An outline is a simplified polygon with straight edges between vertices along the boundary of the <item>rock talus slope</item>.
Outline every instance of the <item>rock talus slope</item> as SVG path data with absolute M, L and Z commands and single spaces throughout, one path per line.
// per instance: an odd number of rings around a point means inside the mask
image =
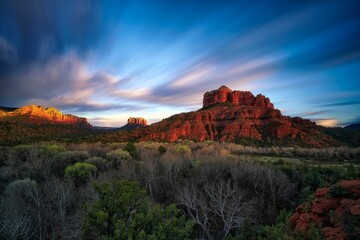
M 355 180 L 341 180 L 335 185 L 328 188 L 320 188 L 315 193 L 315 199 L 312 201 L 306 202 L 296 208 L 295 213 L 291 216 L 290 221 L 291 229 L 296 232 L 306 232 L 313 226 L 320 228 L 325 239 L 331 240 L 360 239 L 360 229 L 359 225 L 360 217 L 360 179 Z

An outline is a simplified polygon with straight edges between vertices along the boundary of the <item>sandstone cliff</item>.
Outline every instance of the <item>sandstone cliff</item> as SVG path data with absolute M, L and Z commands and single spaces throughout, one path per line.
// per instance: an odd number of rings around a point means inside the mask
M 225 86 L 221 86 L 219 89 L 204 93 L 203 104 L 203 108 L 204 108 L 220 103 L 229 103 L 233 105 L 240 106 L 255 106 L 265 108 L 269 108 L 273 109 L 274 107 L 270 100 L 264 96 L 260 94 L 255 97 L 251 92 L 245 91 L 233 91 Z
M 124 130 L 130 130 L 138 128 L 141 128 L 147 126 L 147 122 L 144 118 L 140 118 L 130 117 L 127 122 L 128 123 L 119 129 Z
M 145 126 L 147 125 L 147 121 L 143 118 L 137 118 L 131 117 L 129 118 L 127 123 L 130 124 L 137 124 Z
M 219 89 L 205 93 L 203 100 L 203 108 L 197 111 L 193 112 L 177 114 L 152 125 L 138 132 L 139 140 L 152 140 L 173 142 L 179 139 L 189 139 L 198 141 L 211 140 L 232 141 L 238 139 L 251 139 L 263 141 L 281 140 L 288 141 L 300 142 L 304 145 L 319 147 L 333 144 L 333 139 L 318 131 L 316 124 L 310 121 L 297 117 L 294 118 L 283 116 L 279 110 L 275 109 L 273 105 L 268 98 L 260 94 L 256 96 L 249 92 L 243 91 L 234 91 L 222 85 Z
M 27 105 L 29 106 L 24 106 L 13 111 L 6 112 L 2 111 L 0 115 L 0 121 L 17 122 L 25 124 L 37 124 L 35 125 L 49 124 L 71 125 L 83 127 L 88 127 L 92 126 L 86 121 L 88 119 L 75 116 L 68 114 L 64 114 L 57 109 L 52 107 L 46 108 L 41 106 L 31 105 Z

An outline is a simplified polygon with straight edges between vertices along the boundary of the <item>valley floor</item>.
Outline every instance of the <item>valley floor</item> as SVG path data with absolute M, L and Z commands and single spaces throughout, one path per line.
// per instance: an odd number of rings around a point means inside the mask
M 291 147 L 250 147 L 232 143 L 179 141 L 175 143 L 143 142 L 135 143 L 68 143 L 48 142 L 0 148 L 0 227 L 0 239 L 101 239 L 174 239 L 174 235 L 181 239 L 330 239 L 332 234 L 339 239 L 356 239 L 360 223 L 357 208 L 360 196 L 357 184 L 360 179 L 360 149 L 345 147 L 323 149 Z M 338 208 L 343 201 L 351 203 L 334 222 L 330 213 Z M 322 200 L 328 202 L 334 198 L 333 205 L 321 205 L 321 218 L 311 218 Z M 355 181 L 350 190 L 342 187 L 343 180 Z M 300 221 L 296 214 L 307 219 L 305 223 Z M 328 192 L 320 194 L 318 188 Z

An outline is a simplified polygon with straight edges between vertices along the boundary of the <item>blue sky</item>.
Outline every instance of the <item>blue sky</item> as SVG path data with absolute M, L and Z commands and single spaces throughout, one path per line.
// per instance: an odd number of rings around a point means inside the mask
M 249 90 L 256 94 L 262 93 L 270 98 L 275 105 L 285 115 L 308 118 L 327 126 L 342 125 L 360 121 L 360 1 L 155 1 L 128 1 L 42 0 L 12 1 L 0 0 L 0 105 L 14 107 L 32 103 L 45 106 L 55 106 L 64 112 L 87 117 L 93 125 L 106 126 L 122 126 L 130 116 L 142 116 L 152 123 L 176 113 L 195 110 L 201 107 L 203 93 L 223 85 L 235 90 Z

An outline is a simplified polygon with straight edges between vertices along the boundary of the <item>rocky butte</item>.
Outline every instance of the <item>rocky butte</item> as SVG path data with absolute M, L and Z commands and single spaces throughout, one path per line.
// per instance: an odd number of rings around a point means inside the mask
M 269 142 L 274 140 L 289 144 L 294 142 L 309 146 L 320 147 L 330 145 L 334 143 L 333 139 L 320 131 L 318 126 L 309 120 L 306 120 L 299 117 L 291 117 L 283 116 L 279 110 L 275 109 L 269 98 L 260 94 L 255 97 L 251 92 L 245 91 L 233 91 L 226 86 L 222 86 L 218 89 L 205 93 L 203 99 L 203 107 L 197 111 L 193 112 L 177 114 L 137 131 L 138 140 L 149 140 L 174 142 L 180 139 L 188 139 L 198 141 L 210 140 L 231 141 L 239 139 L 249 139 L 265 141 Z
M 122 130 L 129 130 L 139 128 L 146 126 L 147 126 L 147 122 L 144 118 L 138 117 L 132 117 L 128 118 L 127 124 L 120 128 Z
M 204 93 L 203 104 L 203 108 L 205 108 L 216 104 L 223 103 L 229 103 L 236 106 L 254 106 L 274 109 L 273 105 L 268 98 L 260 94 L 255 97 L 251 92 L 245 91 L 233 91 L 225 86 L 221 86 L 219 89 Z
M 131 117 L 129 118 L 127 123 L 130 124 L 134 124 L 146 126 L 147 125 L 147 121 L 143 118 L 137 118 Z
M 64 114 L 57 109 L 52 107 L 46 108 L 40 106 L 32 105 L 28 105 L 11 111 L 1 111 L 0 116 L 0 121 L 16 122 L 24 124 L 32 124 L 39 125 L 43 124 L 64 125 L 71 125 L 81 127 L 91 127 L 86 118 L 79 117 L 69 114 Z

